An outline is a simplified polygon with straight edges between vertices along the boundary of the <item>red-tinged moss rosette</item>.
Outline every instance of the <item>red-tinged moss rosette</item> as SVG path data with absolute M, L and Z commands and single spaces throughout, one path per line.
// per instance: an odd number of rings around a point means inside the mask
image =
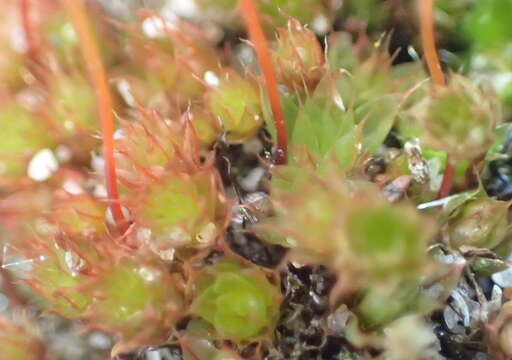
M 262 114 L 260 93 L 256 85 L 249 80 L 244 78 L 232 71 L 228 71 L 220 76 L 220 83 L 216 86 L 210 88 L 205 98 L 205 105 L 210 112 L 219 119 L 226 134 L 227 140 L 234 143 L 238 143 L 251 138 L 258 132 L 263 125 L 264 119 Z
M 191 307 L 192 313 L 201 317 L 214 326 L 220 338 L 227 338 L 243 340 L 255 338 L 262 335 L 265 330 L 270 331 L 278 313 L 280 298 L 278 288 L 269 282 L 264 273 L 255 268 L 245 268 L 233 263 L 224 262 L 206 269 L 199 277 L 196 285 L 199 293 Z
M 206 72 L 218 70 L 221 60 L 215 48 L 205 40 L 204 34 L 197 28 L 190 24 L 179 20 L 179 26 L 171 25 L 161 18 L 154 16 L 147 16 L 143 21 L 141 28 L 154 27 L 154 34 L 139 34 L 139 30 L 129 29 L 131 36 L 127 47 L 129 54 L 133 60 L 126 74 L 120 73 L 130 83 L 133 96 L 144 106 L 156 106 L 161 110 L 169 111 L 168 107 L 173 108 L 177 106 L 184 111 L 191 101 L 200 99 L 204 92 L 205 87 L 203 83 Z
M 147 185 L 140 193 L 134 195 L 135 201 L 130 208 L 134 210 L 138 225 L 151 231 L 150 247 L 156 250 L 168 250 L 172 248 L 207 245 L 212 243 L 223 230 L 227 221 L 228 209 L 227 203 L 220 189 L 216 174 L 212 169 L 205 168 L 189 174 L 170 171 L 166 173 L 161 177 Z
M 273 56 L 278 81 L 293 90 L 301 91 L 314 89 L 325 71 L 325 60 L 323 50 L 314 33 L 304 27 L 296 20 L 290 19 L 286 28 L 282 28 L 278 29 L 278 37 Z
M 510 202 L 500 201 L 485 197 L 481 198 L 473 199 L 465 202 L 449 213 L 446 221 L 444 233 L 448 242 L 453 248 L 458 249 L 463 246 L 492 249 L 501 244 L 505 239 L 509 230 L 508 214 L 510 206 Z
M 32 241 L 30 250 L 26 251 L 24 255 L 29 259 L 33 259 L 31 269 L 28 274 L 27 283 L 41 295 L 43 300 L 42 308 L 71 319 L 80 318 L 90 304 L 92 299 L 90 295 L 85 293 L 78 288 L 88 280 L 87 272 L 91 271 L 91 266 L 98 261 L 98 254 L 95 249 L 89 248 L 87 253 L 78 249 L 78 246 L 69 239 L 57 241 L 56 238 L 48 236 L 48 239 L 36 239 Z
M 278 217 L 269 221 L 269 227 L 289 238 L 289 242 L 297 244 L 291 249 L 293 255 L 324 263 L 329 263 L 344 272 L 340 276 L 355 276 L 351 279 L 356 283 L 358 277 L 365 280 L 374 279 L 386 280 L 399 273 L 399 278 L 406 276 L 413 276 L 426 266 L 426 247 L 431 233 L 428 229 L 429 219 L 421 217 L 413 207 L 405 204 L 391 205 L 374 185 L 354 182 L 348 186 L 335 179 L 337 173 L 329 172 L 320 177 L 315 175 L 307 176 L 287 189 L 274 189 L 273 194 Z
M 28 324 L 15 322 L 2 317 L 0 320 L 0 346 L 2 359 L 9 360 L 43 360 L 47 359 L 45 346 L 35 329 L 34 329 Z
M 157 261 L 119 257 L 121 259 L 102 264 L 98 273 L 93 279 L 82 288 L 92 299 L 91 304 L 84 316 L 85 320 L 89 326 L 119 335 L 122 342 L 132 342 L 140 344 L 152 344 L 165 341 L 175 321 L 183 313 L 183 298 L 177 288 L 177 278 L 173 278 L 166 266 Z
M 165 120 L 156 114 L 148 111 L 142 114 L 139 121 L 122 121 L 122 135 L 116 140 L 117 164 L 121 181 L 138 185 L 149 177 L 154 177 L 161 173 L 165 166 L 177 158 L 176 150 L 183 147 L 184 135 L 184 127 L 182 123 L 169 120 Z M 191 153 L 189 157 L 195 157 Z
M 119 335 L 122 341 L 134 342 L 139 345 L 164 341 L 176 319 L 182 310 L 183 300 L 177 286 L 178 278 L 170 275 L 166 266 L 149 254 L 145 258 L 134 259 L 113 243 L 102 239 L 96 239 L 94 245 L 87 246 L 79 241 L 63 237 L 44 241 L 40 240 L 32 246 L 31 255 L 37 254 L 33 261 L 27 282 L 41 295 L 44 301 L 43 308 L 49 311 L 55 312 L 67 318 L 83 320 L 88 326 Z
M 350 243 L 350 248 L 355 258 L 371 277 L 377 279 L 385 279 L 391 277 L 395 274 L 406 277 L 411 276 L 413 277 L 421 271 L 426 264 L 426 249 L 431 233 L 428 229 L 429 220 L 423 218 L 415 211 L 414 207 L 404 204 L 392 205 L 384 201 L 372 201 L 368 199 L 360 199 L 361 194 L 357 194 L 354 198 L 357 205 L 352 207 L 345 216 L 344 223 L 347 239 Z
M 447 152 L 453 159 L 471 161 L 485 153 L 492 144 L 495 134 L 495 128 L 501 121 L 501 113 L 499 103 L 494 93 L 486 89 L 477 88 L 470 80 L 459 75 L 453 74 L 447 87 L 434 85 L 429 95 L 421 101 L 412 114 L 419 120 L 423 132 L 420 137 L 428 147 L 434 150 Z
M 105 217 L 107 210 L 107 205 L 89 195 L 84 194 L 82 195 L 71 196 L 66 199 L 61 200 L 57 202 L 50 216 L 50 221 L 54 224 L 58 226 L 59 231 L 70 236 L 77 236 L 85 238 L 91 238 L 105 233 L 106 229 Z

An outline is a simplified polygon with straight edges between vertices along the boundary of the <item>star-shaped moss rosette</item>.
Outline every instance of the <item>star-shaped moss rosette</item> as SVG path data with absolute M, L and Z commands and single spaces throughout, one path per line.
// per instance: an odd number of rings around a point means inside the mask
M 186 173 L 168 172 L 143 188 L 140 194 L 135 194 L 132 208 L 136 215 L 138 225 L 150 235 L 146 240 L 149 246 L 158 252 L 178 248 L 210 246 L 222 232 L 226 225 L 228 213 L 228 204 L 219 188 L 218 179 L 212 170 L 206 169 L 188 174 Z
M 139 345 L 163 341 L 175 320 L 179 316 L 183 303 L 182 295 L 177 286 L 177 279 L 167 271 L 162 262 L 153 255 L 142 250 L 137 253 L 112 245 L 112 240 L 104 237 L 94 239 L 94 243 L 90 243 L 79 237 L 74 238 L 61 235 L 33 241 L 25 256 L 38 255 L 33 261 L 32 269 L 28 273 L 27 283 L 40 294 L 44 303 L 44 308 L 68 318 L 81 320 L 92 328 L 98 328 L 121 337 L 123 342 Z M 145 327 L 148 321 L 157 326 Z
M 139 105 L 159 110 L 160 114 L 164 116 L 170 116 L 187 109 L 190 101 L 200 101 L 205 91 L 208 74 L 215 74 L 219 69 L 222 62 L 222 54 L 209 42 L 201 29 L 189 23 L 180 21 L 176 24 L 172 24 L 151 12 L 146 13 L 141 12 L 141 22 L 120 25 L 121 29 L 127 33 L 124 41 L 127 51 L 127 61 L 117 69 L 116 73 L 129 92 L 128 105 L 132 107 Z
M 302 178 L 290 187 L 275 187 L 273 195 L 277 213 L 276 219 L 269 219 L 269 226 L 279 233 L 291 238 L 296 244 L 295 249 L 298 255 L 316 255 L 317 261 L 328 261 L 332 264 L 350 269 L 368 279 L 384 278 L 395 273 L 405 274 L 407 269 L 414 269 L 419 272 L 426 264 L 426 248 L 431 232 L 426 229 L 430 220 L 421 216 L 409 204 L 391 205 L 373 184 L 355 180 L 341 180 L 334 169 L 320 176 L 311 174 Z
M 417 111 L 413 111 L 413 115 L 422 122 L 421 126 L 424 130 L 420 137 L 426 145 L 434 150 L 445 151 L 457 159 L 470 161 L 486 152 L 492 144 L 495 128 L 501 121 L 500 105 L 492 91 L 476 87 L 469 79 L 454 73 L 447 88 L 435 87 L 430 90 Z M 463 143 L 458 139 L 464 139 Z
M 205 97 L 205 108 L 218 118 L 229 142 L 238 143 L 254 137 L 263 125 L 264 121 L 261 109 L 260 93 L 256 85 L 251 81 L 242 77 L 233 71 L 224 71 L 219 78 L 219 84 L 211 87 Z
M 455 249 L 466 247 L 486 249 L 492 250 L 498 247 L 505 242 L 509 229 L 508 211 L 510 206 L 509 202 L 496 200 L 488 197 L 482 189 L 481 191 L 461 193 L 452 197 L 445 205 L 442 212 L 442 219 L 444 226 L 444 231 L 445 241 Z
M 191 307 L 192 313 L 201 317 L 213 325 L 220 338 L 233 338 L 241 340 L 253 339 L 270 330 L 275 322 L 279 305 L 279 297 L 276 286 L 270 283 L 263 272 L 253 267 L 243 267 L 235 263 L 223 262 L 210 268 L 206 268 L 197 280 L 198 294 Z
M 273 59 L 276 69 L 276 74 L 280 83 L 288 87 L 290 90 L 300 92 L 314 89 L 325 71 L 325 64 L 324 53 L 314 33 L 310 30 L 305 28 L 296 20 L 290 18 L 286 28 L 280 28 L 278 31 L 277 40 L 273 54 Z

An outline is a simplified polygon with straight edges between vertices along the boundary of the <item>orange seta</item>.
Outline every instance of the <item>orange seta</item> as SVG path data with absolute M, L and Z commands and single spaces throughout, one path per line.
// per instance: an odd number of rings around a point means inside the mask
M 438 56 L 435 43 L 433 7 L 433 0 L 419 0 L 420 26 L 422 45 L 427 65 L 433 81 L 437 86 L 448 86 L 441 67 Z M 443 198 L 449 195 L 452 187 L 455 174 L 455 168 L 448 154 L 447 154 L 445 171 L 443 176 L 443 180 L 437 198 Z
M 95 43 L 92 30 L 87 17 L 86 12 L 81 0 L 60 0 L 62 5 L 68 13 L 80 41 L 80 46 L 90 79 L 95 89 L 101 124 L 102 146 L 105 168 L 105 180 L 109 203 L 109 207 L 118 230 L 122 234 L 126 231 L 128 224 L 123 214 L 119 198 L 117 183 L 117 178 L 114 155 L 114 126 L 112 104 L 112 100 L 105 71 L 100 56 L 98 49 Z
M 259 64 L 264 77 L 267 91 L 274 119 L 277 136 L 277 142 L 278 152 L 276 162 L 278 164 L 286 164 L 288 140 L 284 115 L 281 105 L 279 92 L 276 77 L 274 72 L 270 54 L 262 28 L 260 23 L 258 10 L 254 0 L 241 0 L 241 10 L 247 26 L 249 37 L 255 48 Z

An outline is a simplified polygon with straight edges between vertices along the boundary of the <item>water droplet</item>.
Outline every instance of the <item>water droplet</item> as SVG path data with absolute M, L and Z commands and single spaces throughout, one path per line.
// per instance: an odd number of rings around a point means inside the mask
M 29 177 L 34 180 L 39 182 L 44 181 L 51 177 L 54 172 L 58 170 L 59 166 L 58 162 L 52 151 L 49 149 L 43 149 L 36 153 L 31 160 L 28 166 L 27 172 Z
M 206 71 L 203 78 L 205 82 L 209 85 L 213 87 L 215 87 L 219 86 L 220 82 L 220 81 L 217 75 L 212 71 Z

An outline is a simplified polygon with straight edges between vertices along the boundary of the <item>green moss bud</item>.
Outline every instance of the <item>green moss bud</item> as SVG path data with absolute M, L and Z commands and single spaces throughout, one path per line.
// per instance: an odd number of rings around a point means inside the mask
M 340 275 L 341 281 L 349 282 L 356 288 L 372 282 L 387 283 L 393 284 L 404 281 L 416 281 L 428 265 L 426 248 L 433 230 L 430 218 L 421 216 L 415 208 L 408 204 L 390 204 L 378 188 L 365 182 L 353 182 L 348 185 L 336 178 L 336 172 L 327 172 L 320 177 L 307 177 L 296 182 L 293 189 L 273 189 L 272 195 L 275 201 L 277 216 L 263 222 L 264 226 L 287 238 L 289 243 L 296 244 L 292 248 L 291 255 L 301 261 L 310 261 L 331 265 Z
M 466 160 L 471 161 L 476 157 L 485 153 L 492 144 L 496 125 L 501 121 L 499 109 L 495 96 L 477 88 L 468 80 L 458 75 L 454 75 L 448 87 L 436 87 L 428 101 L 427 111 L 420 115 L 425 132 L 423 136 L 426 145 L 435 150 L 445 151 L 458 160 Z
M 278 41 L 273 56 L 278 81 L 295 90 L 308 89 L 313 89 L 320 80 L 324 72 L 324 67 L 325 61 L 323 51 L 314 33 L 304 27 L 296 20 L 290 18 L 287 28 L 282 28 L 278 30 Z
M 148 117 L 141 118 L 141 122 L 122 122 L 123 130 L 123 136 L 116 140 L 116 148 L 118 152 L 118 158 L 117 167 L 121 169 L 120 173 L 121 177 L 125 178 L 129 181 L 142 181 L 140 168 L 144 168 L 148 171 L 156 169 L 162 169 L 175 158 L 175 146 L 181 146 L 183 138 L 181 128 L 173 123 L 167 124 L 164 119 L 157 117 Z
M 245 268 L 230 264 L 220 264 L 209 270 L 211 282 L 197 298 L 192 305 L 192 311 L 212 324 L 221 337 L 240 339 L 250 339 L 262 334 L 263 330 L 271 326 L 278 311 L 279 305 L 277 289 L 268 282 L 264 275 L 255 269 Z
M 102 270 L 89 286 L 91 295 L 94 299 L 87 313 L 86 318 L 90 324 L 120 335 L 123 339 L 141 337 L 139 341 L 163 341 L 168 334 L 170 327 L 181 311 L 182 303 L 182 297 L 176 289 L 175 285 L 166 268 L 160 265 L 125 259 Z
M 418 269 L 426 263 L 425 253 L 426 241 L 420 217 L 415 214 L 414 210 L 407 207 L 392 206 L 387 204 L 370 207 L 361 207 L 349 212 L 346 222 L 347 232 L 346 236 L 358 261 L 364 263 L 371 275 L 380 278 L 396 274 L 405 274 L 412 275 L 413 271 Z
M 205 170 L 192 175 L 180 174 L 168 174 L 156 182 L 149 184 L 143 193 L 137 198 L 137 202 L 134 206 L 138 212 L 140 224 L 150 229 L 152 234 L 152 247 L 163 250 L 170 248 L 186 246 L 196 246 L 202 244 L 210 244 L 217 235 L 224 225 L 227 214 L 227 207 L 217 187 L 215 177 L 211 171 Z
M 361 302 L 357 307 L 356 312 L 363 325 L 368 328 L 374 328 L 386 324 L 402 315 L 405 311 L 418 296 L 419 288 L 419 284 L 413 282 L 411 283 L 401 284 L 396 287 L 373 287 L 366 292 Z
M 209 113 L 206 109 L 198 107 L 193 107 L 190 112 L 190 117 L 197 136 L 199 141 L 203 147 L 207 148 L 213 145 L 216 141 L 220 135 L 222 130 L 218 120 L 213 114 Z
M 508 225 L 508 221 L 507 217 L 508 213 L 509 203 L 487 198 L 482 198 L 469 201 L 465 203 L 453 212 L 447 224 L 446 232 L 451 246 L 458 248 L 465 245 L 468 246 L 492 249 L 499 245 L 504 239 L 507 233 Z
M 206 96 L 206 106 L 215 116 L 219 118 L 227 135 L 227 139 L 232 142 L 241 142 L 254 136 L 262 126 L 264 121 L 261 111 L 260 93 L 257 88 L 248 80 L 244 79 L 234 72 L 227 72 L 220 78 L 220 83 L 217 87 L 210 89 Z

